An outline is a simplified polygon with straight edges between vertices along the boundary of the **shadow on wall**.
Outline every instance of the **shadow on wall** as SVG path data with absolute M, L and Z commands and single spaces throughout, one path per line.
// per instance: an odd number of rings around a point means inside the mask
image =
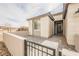
M 74 37 L 74 39 L 75 49 L 78 53 L 79 51 L 79 34 L 75 34 Z

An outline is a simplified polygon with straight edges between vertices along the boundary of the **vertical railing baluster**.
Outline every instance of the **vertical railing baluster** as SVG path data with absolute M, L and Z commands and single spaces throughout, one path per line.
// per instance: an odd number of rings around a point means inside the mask
M 31 55 L 31 41 L 30 43 L 30 57 Z
M 55 56 L 55 50 L 53 50 L 53 56 Z
M 35 43 L 32 43 L 32 49 L 34 50 L 34 46 L 33 45 Z M 33 57 L 34 56 L 34 52 L 33 50 L 32 53 Z
M 42 48 L 42 57 L 43 55 L 43 46 Z
M 29 57 L 30 55 L 30 41 L 29 43 Z
M 27 54 L 29 57 L 29 42 L 27 40 Z
M 43 55 L 49 56 L 47 55 L 53 56 L 51 55 L 56 56 L 55 55 L 55 49 L 50 48 L 36 43 L 30 41 L 26 41 L 25 39 L 24 44 L 24 52 L 25 50 L 24 54 L 25 56 L 29 55 L 30 56 L 39 56 L 41 51 L 41 56 L 45 56 Z M 50 52 L 51 49 L 52 53 L 52 54 Z M 40 47 L 41 47 L 41 48 L 40 49 Z M 45 48 L 45 49 L 44 50 L 44 48 Z
M 27 56 L 27 42 L 28 41 L 24 40 L 24 56 Z
M 35 45 L 34 43 L 34 56 L 36 56 L 36 52 Z
M 33 43 L 31 43 L 31 56 L 33 56 Z
M 47 51 L 47 57 L 48 55 L 48 48 L 46 49 Z
M 39 44 L 38 46 L 38 57 L 39 55 Z

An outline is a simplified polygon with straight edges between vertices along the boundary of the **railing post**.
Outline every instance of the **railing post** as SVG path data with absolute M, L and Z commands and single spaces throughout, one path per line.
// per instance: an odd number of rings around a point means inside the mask
M 27 56 L 27 42 L 28 41 L 24 40 L 24 56 Z
M 54 48 L 53 52 L 53 56 L 56 56 L 56 50 Z

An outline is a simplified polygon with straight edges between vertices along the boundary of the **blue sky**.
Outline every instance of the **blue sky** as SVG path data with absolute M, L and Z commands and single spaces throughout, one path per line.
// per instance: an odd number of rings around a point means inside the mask
M 48 4 L 50 3 L 34 3 L 36 4 L 32 3 L 25 3 L 27 4 L 21 3 L 15 3 L 13 4 L 9 3 L 11 4 L 7 3 L 3 3 L 5 4 L 0 3 L 0 25 L 3 25 L 7 23 L 11 24 L 11 26 L 16 26 L 16 27 L 21 25 L 29 18 L 40 15 L 46 13 L 50 11 L 51 13 L 55 13 L 60 12 L 63 10 L 63 4 L 57 4 L 55 3 L 56 4 L 52 3 Z M 28 24 L 27 23 L 27 25 L 28 25 Z

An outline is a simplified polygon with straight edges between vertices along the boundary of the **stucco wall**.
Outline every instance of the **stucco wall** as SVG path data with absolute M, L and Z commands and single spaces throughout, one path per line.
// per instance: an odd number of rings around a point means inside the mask
M 79 56 L 79 53 L 73 50 L 71 50 L 63 48 L 62 51 L 62 56 Z
M 3 33 L 0 33 L 0 41 L 3 41 Z
M 54 29 L 54 25 L 52 24 L 54 24 L 50 19 L 48 16 L 43 16 L 45 17 L 41 17 L 40 20 L 40 36 L 42 37 L 46 37 L 46 38 L 50 37 L 53 33 Z M 32 27 L 33 23 L 32 20 L 29 20 L 29 35 L 32 35 L 33 31 L 32 33 L 33 29 Z M 37 18 L 37 20 L 38 20 L 38 19 Z
M 49 20 L 50 24 L 49 22 L 49 34 L 50 36 L 54 35 L 54 21 Z
M 27 21 L 29 22 L 29 35 L 32 35 L 32 20 Z
M 65 37 L 66 35 L 67 43 L 70 45 L 74 45 L 74 36 L 77 34 L 79 34 L 79 15 L 75 14 L 75 13 L 78 9 L 79 8 L 79 4 L 69 4 L 67 14 L 67 16 L 65 20 L 66 24 Z
M 0 41 L 3 41 L 3 31 L 4 30 L 0 29 Z
M 49 23 L 50 18 L 49 20 L 48 16 L 44 16 L 46 17 L 42 17 L 41 20 L 41 36 L 44 37 L 49 37 L 50 36 L 49 33 L 49 25 L 50 21 Z
M 64 14 L 61 14 L 53 16 L 55 19 L 56 20 L 62 20 L 62 15 Z
M 24 39 L 27 39 L 22 37 L 21 37 L 17 35 L 9 33 L 4 33 L 3 36 L 4 39 L 3 40 L 6 46 L 11 54 L 11 55 L 16 56 L 24 56 Z

